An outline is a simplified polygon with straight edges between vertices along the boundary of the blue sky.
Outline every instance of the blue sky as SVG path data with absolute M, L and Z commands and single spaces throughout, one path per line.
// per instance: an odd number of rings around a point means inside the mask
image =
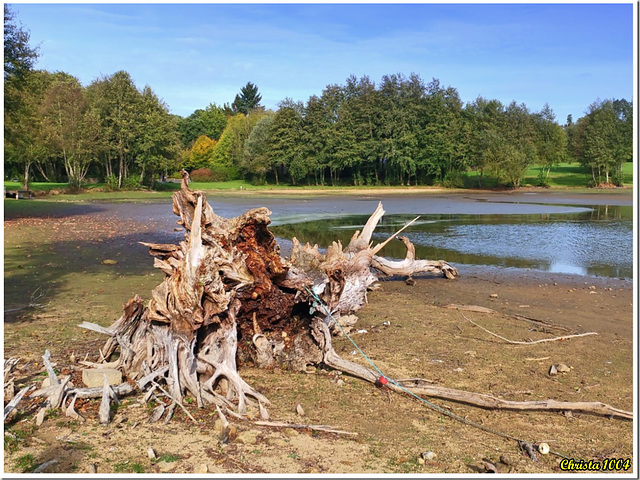
M 343 84 L 349 75 L 368 76 L 377 83 L 385 73 L 418 73 L 426 83 L 437 77 L 443 85 L 457 88 L 464 103 L 481 96 L 507 103 L 514 100 L 537 112 L 548 102 L 561 124 L 569 113 L 577 120 L 596 98 L 633 98 L 633 4 L 351 4 L 27 4 L 11 4 L 18 20 L 31 32 L 31 45 L 39 45 L 41 55 L 36 68 L 70 72 L 86 85 L 97 77 L 126 69 L 140 89 L 147 84 L 167 103 L 172 113 L 185 116 L 212 103 L 229 103 L 249 80 L 258 86 L 265 106 L 273 109 L 285 97 L 304 101 L 330 84 Z

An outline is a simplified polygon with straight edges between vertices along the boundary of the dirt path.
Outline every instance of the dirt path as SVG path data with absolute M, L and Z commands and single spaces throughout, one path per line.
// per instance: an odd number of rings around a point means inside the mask
M 235 430 L 228 445 L 218 442 L 214 412 L 186 405 L 199 422 L 195 425 L 179 410 L 170 424 L 147 424 L 150 408 L 137 395 L 124 399 L 109 427 L 97 423 L 98 401 L 79 402 L 78 409 L 87 421 L 74 421 L 57 412 L 50 412 L 41 427 L 35 427 L 36 401 L 26 401 L 5 426 L 5 472 L 27 472 L 47 461 L 57 459 L 45 472 L 83 473 L 95 466 L 98 473 L 165 473 L 346 473 L 470 473 L 484 471 L 483 457 L 495 463 L 500 471 L 516 473 L 560 473 L 560 458 L 547 454 L 535 462 L 522 453 L 515 442 L 487 433 L 451 419 L 413 399 L 389 393 L 366 383 L 321 369 L 305 374 L 279 370 L 263 371 L 244 365 L 239 369 L 244 378 L 272 401 L 271 420 L 327 425 L 357 433 L 354 437 L 303 430 L 261 427 L 248 422 L 232 421 Z M 625 281 L 485 269 L 468 269 L 455 282 L 439 278 L 418 279 L 413 287 L 401 281 L 383 281 L 361 313 L 357 328 L 368 331 L 352 337 L 386 374 L 393 378 L 425 377 L 442 386 L 471 390 L 515 400 L 601 401 L 631 411 L 633 404 L 633 363 L 632 284 Z M 85 353 L 94 361 L 104 338 L 75 327 L 84 320 L 108 325 L 119 316 L 122 304 L 136 292 L 146 298 L 160 279 L 145 248 L 136 243 L 151 238 L 165 222 L 132 220 L 115 229 L 115 217 L 93 211 L 91 215 L 52 216 L 46 215 L 5 221 L 5 309 L 24 306 L 38 287 L 47 292 L 42 308 L 20 310 L 5 316 L 5 357 L 21 358 L 15 373 L 17 386 L 44 378 L 41 355 L 48 348 L 59 372 L 79 378 Z M 574 459 L 598 460 L 633 456 L 632 422 L 577 413 L 489 411 L 435 398 L 432 402 L 476 423 L 533 442 L 547 442 L 552 449 Z M 559 323 L 581 332 L 596 331 L 599 335 L 534 345 L 508 345 L 469 323 L 459 311 L 442 307 L 448 304 L 473 304 L 491 308 L 499 314 L 463 313 L 473 321 L 511 340 L 525 340 L 556 336 L 557 331 L 541 331 L 535 324 L 505 316 L 516 314 Z M 338 354 L 363 363 L 346 339 L 335 339 Z M 569 373 L 549 377 L 549 365 L 560 363 L 573 367 Z M 431 451 L 437 455 L 423 463 L 421 453 Z M 158 453 L 154 461 L 146 453 L 150 446 Z M 303 418 L 296 413 L 297 403 L 306 410 Z M 102 265 L 103 259 L 116 259 L 116 265 Z

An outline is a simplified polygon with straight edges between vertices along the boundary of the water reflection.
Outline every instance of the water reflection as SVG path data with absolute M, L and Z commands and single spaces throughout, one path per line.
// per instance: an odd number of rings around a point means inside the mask
M 425 215 L 403 233 L 416 245 L 416 254 L 421 258 L 444 259 L 454 264 L 485 265 L 522 268 L 561 273 L 631 278 L 633 258 L 632 249 L 632 206 L 595 206 L 581 213 L 563 214 L 509 215 Z M 272 227 L 274 234 L 286 238 L 296 237 L 303 242 L 309 241 L 325 247 L 335 240 L 347 243 L 356 229 L 361 229 L 369 216 L 358 215 L 312 221 Z M 381 241 L 413 219 L 414 215 L 388 215 L 383 218 L 374 236 L 374 241 Z M 405 254 L 404 246 L 399 242 L 390 242 L 382 253 L 391 258 L 403 258 Z

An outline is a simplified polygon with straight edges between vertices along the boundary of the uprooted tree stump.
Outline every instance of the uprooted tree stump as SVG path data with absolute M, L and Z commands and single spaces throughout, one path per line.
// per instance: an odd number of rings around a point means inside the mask
M 294 238 L 290 259 L 281 257 L 275 238 L 268 228 L 270 211 L 266 208 L 255 208 L 236 218 L 226 219 L 215 214 L 204 193 L 189 189 L 189 174 L 183 170 L 181 190 L 173 194 L 173 210 L 185 231 L 185 239 L 178 244 L 144 243 L 155 258 L 154 265 L 166 274 L 165 280 L 152 291 L 152 298 L 147 304 L 137 295 L 125 304 L 123 314 L 109 329 L 88 323 L 82 326 L 110 335 L 100 354 L 107 363 L 119 348 L 119 357 L 108 365 L 118 368 L 142 387 L 156 378 L 166 384 L 168 393 L 179 405 L 187 393 L 195 398 L 199 407 L 214 404 L 241 415 L 247 414 L 247 405 L 257 406 L 262 414 L 269 400 L 245 382 L 238 372 L 238 358 L 250 359 L 262 367 L 287 364 L 291 369 L 302 370 L 310 364 L 323 364 L 375 383 L 380 376 L 374 371 L 339 357 L 331 346 L 331 329 L 343 319 L 353 322 L 353 316 L 366 302 L 367 290 L 383 275 L 411 276 L 428 272 L 454 278 L 459 272 L 445 261 L 416 260 L 414 247 L 407 238 L 398 237 L 407 246 L 407 257 L 401 261 L 391 261 L 376 255 L 397 233 L 375 247 L 371 242 L 372 234 L 385 212 L 380 203 L 361 231 L 356 231 L 346 247 L 335 241 L 322 253 L 317 245 L 302 245 Z M 537 402 L 511 402 L 486 395 L 450 389 L 414 380 L 389 386 L 392 390 L 408 389 L 417 394 L 450 399 L 487 408 L 573 410 L 630 418 L 632 414 L 601 403 L 541 401 Z

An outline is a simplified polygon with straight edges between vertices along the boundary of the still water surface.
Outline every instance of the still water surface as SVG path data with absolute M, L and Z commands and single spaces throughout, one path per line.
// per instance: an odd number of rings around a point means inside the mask
M 417 258 L 443 259 L 455 265 L 486 265 L 503 267 L 526 268 L 542 271 L 611 277 L 632 278 L 632 249 L 633 233 L 632 206 L 593 206 L 574 209 L 574 213 L 497 214 L 423 214 L 418 221 L 402 233 L 415 244 Z M 303 222 L 299 216 L 295 223 L 282 224 L 278 220 L 272 230 L 275 235 L 282 238 L 296 237 L 302 242 L 318 243 L 323 248 L 339 238 L 343 244 L 348 243 L 354 231 L 363 227 L 368 215 L 336 215 L 332 218 L 321 218 Z M 415 215 L 393 214 L 384 216 L 374 235 L 374 241 L 382 241 L 415 217 Z M 381 252 L 385 257 L 404 258 L 405 247 L 399 242 L 392 242 Z
M 547 194 L 543 195 L 525 194 L 514 195 L 419 195 L 387 196 L 382 199 L 386 212 L 375 234 L 374 241 L 381 241 L 420 214 L 420 220 L 403 232 L 415 245 L 418 258 L 447 261 L 457 266 L 468 265 L 526 268 L 541 271 L 610 277 L 633 278 L 633 212 L 630 196 L 573 195 L 569 197 Z M 360 230 L 380 200 L 374 196 L 287 198 L 272 196 L 240 198 L 209 196 L 208 200 L 217 214 L 228 218 L 240 215 L 251 208 L 266 206 L 272 211 L 270 228 L 282 246 L 282 252 L 287 256 L 291 237 L 325 247 L 338 238 L 346 245 L 356 229 Z M 166 221 L 165 232 L 172 232 L 176 218 L 164 202 L 137 206 L 111 204 L 109 208 L 123 216 Z M 390 242 L 381 253 L 391 258 L 405 258 L 404 246 L 399 242 Z M 173 232 L 176 242 L 183 234 Z M 594 205 L 606 199 L 608 205 Z

